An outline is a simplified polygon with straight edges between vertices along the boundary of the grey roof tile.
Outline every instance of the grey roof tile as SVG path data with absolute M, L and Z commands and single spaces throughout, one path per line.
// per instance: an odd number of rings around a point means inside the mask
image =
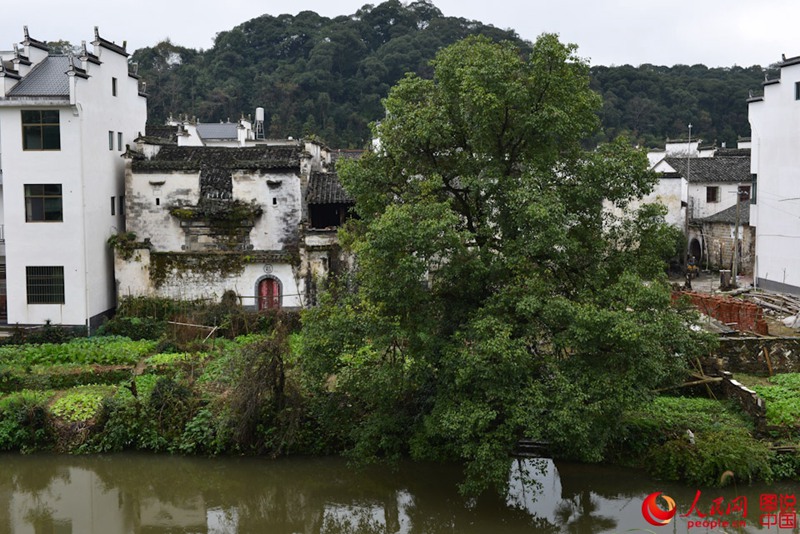
M 142 159 L 133 161 L 132 167 L 134 171 L 145 172 L 171 171 L 175 170 L 196 171 L 206 168 L 253 170 L 295 169 L 299 172 L 300 164 L 301 146 L 275 146 L 261 145 L 249 147 L 182 147 L 169 145 L 162 147 L 156 156 L 150 160 Z
M 8 97 L 60 97 L 69 96 L 69 78 L 66 73 L 69 69 L 69 60 L 67 56 L 49 56 L 41 62 L 14 87 L 8 93 Z
M 684 177 L 688 176 L 688 182 L 693 183 L 712 183 L 716 182 L 737 183 L 747 183 L 751 182 L 750 171 L 750 151 L 745 149 L 735 151 L 743 155 L 718 155 L 708 158 L 691 158 L 691 162 L 687 163 L 687 158 L 673 157 L 664 158 L 668 164 Z
M 354 203 L 352 197 L 345 191 L 340 182 L 336 173 L 325 173 L 315 172 L 311 175 L 306 197 L 307 204 L 350 204 Z
M 732 225 L 736 223 L 736 204 L 730 207 L 700 220 L 703 222 L 712 223 L 727 223 Z M 750 202 L 740 202 L 739 211 L 739 224 L 744 225 L 749 225 Z

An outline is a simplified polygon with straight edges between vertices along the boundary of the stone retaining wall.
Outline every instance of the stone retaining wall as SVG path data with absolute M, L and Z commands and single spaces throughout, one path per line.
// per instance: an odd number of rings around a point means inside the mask
M 772 337 L 749 337 L 745 338 L 721 338 L 719 347 L 715 354 L 707 357 L 702 363 L 707 373 L 727 371 L 734 373 L 742 373 L 761 376 L 767 376 L 778 373 L 800 372 L 800 338 Z
M 732 373 L 726 371 L 721 373 L 723 380 L 721 384 L 723 395 L 727 398 L 736 401 L 742 408 L 753 420 L 758 434 L 764 435 L 767 431 L 766 411 L 765 402 L 758 396 L 756 392 L 748 388 L 732 378 Z

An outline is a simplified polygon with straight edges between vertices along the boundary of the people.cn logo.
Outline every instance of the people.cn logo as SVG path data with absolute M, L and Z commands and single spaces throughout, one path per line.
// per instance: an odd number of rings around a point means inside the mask
M 644 519 L 654 526 L 665 526 L 672 520 L 676 513 L 676 506 L 675 502 L 671 497 L 664 495 L 660 492 L 656 492 L 649 495 L 645 498 L 642 507 L 642 512 Z M 657 502 L 659 495 L 667 503 L 667 510 L 662 509 Z

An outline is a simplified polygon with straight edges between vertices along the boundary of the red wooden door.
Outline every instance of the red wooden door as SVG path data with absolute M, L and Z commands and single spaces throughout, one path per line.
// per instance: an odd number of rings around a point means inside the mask
M 280 294 L 280 287 L 278 281 L 273 278 L 267 278 L 259 281 L 258 294 L 258 308 L 259 310 L 280 308 L 281 295 Z

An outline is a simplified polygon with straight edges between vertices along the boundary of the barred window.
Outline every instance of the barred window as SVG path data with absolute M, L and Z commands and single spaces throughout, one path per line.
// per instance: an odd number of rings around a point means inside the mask
M 26 273 L 27 297 L 27 304 L 65 304 L 64 289 L 64 270 L 63 266 L 26 266 Z
M 22 110 L 21 112 L 23 139 L 23 150 L 60 150 L 60 122 L 58 110 Z
M 59 222 L 63 221 L 63 213 L 62 188 L 61 184 L 25 184 L 24 188 L 25 198 L 26 222 Z

